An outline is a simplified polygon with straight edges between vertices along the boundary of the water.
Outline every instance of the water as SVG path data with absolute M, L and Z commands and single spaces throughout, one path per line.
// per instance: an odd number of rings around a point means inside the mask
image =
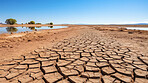
M 16 33 L 28 31 L 36 31 L 46 29 L 56 29 L 63 28 L 67 28 L 67 26 L 44 26 L 40 27 L 0 27 L 0 34 L 5 33 L 12 33 L 10 32 Z
M 127 29 L 138 30 L 144 30 L 148 31 L 148 27 L 126 27 Z

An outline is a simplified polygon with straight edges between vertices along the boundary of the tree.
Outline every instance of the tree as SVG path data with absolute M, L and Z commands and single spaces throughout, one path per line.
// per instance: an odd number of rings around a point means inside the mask
M 11 25 L 16 24 L 17 20 L 16 22 L 16 19 L 15 19 L 9 18 L 11 19 L 8 19 L 4 22 Z
M 48 24 L 53 25 L 53 23 L 51 22 Z
M 35 24 L 35 21 L 31 21 L 29 22 L 27 23 L 29 24 Z

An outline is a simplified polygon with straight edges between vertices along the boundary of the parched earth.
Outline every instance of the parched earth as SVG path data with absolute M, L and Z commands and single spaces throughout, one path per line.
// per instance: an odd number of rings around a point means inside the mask
M 111 35 L 110 33 L 112 32 L 106 33 L 105 31 L 101 31 L 97 30 L 94 28 L 83 28 L 79 30 L 80 34 L 74 35 L 61 41 L 50 47 L 42 47 L 35 50 L 27 54 L 22 55 L 19 57 L 6 62 L 0 65 L 0 82 L 7 83 L 11 82 L 16 83 L 29 83 L 27 82 L 34 83 L 123 83 L 148 83 L 148 57 L 142 50 L 136 49 L 137 44 L 130 41 L 126 43 L 129 39 L 121 41 L 121 38 L 118 38 L 118 36 L 114 37 L 114 31 Z M 135 45 L 134 47 L 130 46 L 129 43 L 133 45 Z M 123 32 L 118 32 L 115 34 L 121 33 Z M 128 33 L 127 34 L 129 37 Z

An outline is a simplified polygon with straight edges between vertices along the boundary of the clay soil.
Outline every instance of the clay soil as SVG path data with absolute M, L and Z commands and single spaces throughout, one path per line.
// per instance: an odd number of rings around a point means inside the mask
M 124 28 L 125 26 L 111 26 L 89 25 L 68 25 L 68 28 L 57 29 L 49 30 L 45 30 L 21 33 L 7 34 L 1 34 L 0 37 L 0 82 L 10 82 L 14 83 L 18 82 L 27 83 L 25 82 L 36 83 L 48 83 L 52 82 L 57 83 L 55 82 L 64 83 L 100 83 L 119 83 L 124 82 L 148 83 L 148 31 L 132 30 L 128 30 Z M 118 27 L 123 27 L 119 29 Z

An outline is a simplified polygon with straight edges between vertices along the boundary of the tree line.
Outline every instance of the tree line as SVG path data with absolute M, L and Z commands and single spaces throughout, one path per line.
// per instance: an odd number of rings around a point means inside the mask
M 11 19 L 6 19 L 5 23 L 7 24 L 14 25 L 12 24 L 17 24 L 17 20 L 15 19 L 9 18 Z M 35 23 L 35 21 L 31 21 L 25 24 L 42 24 L 40 23 Z M 46 23 L 52 25 L 54 24 L 52 23 L 51 21 L 50 23 Z M 22 24 L 23 24 L 23 23 L 22 22 Z

